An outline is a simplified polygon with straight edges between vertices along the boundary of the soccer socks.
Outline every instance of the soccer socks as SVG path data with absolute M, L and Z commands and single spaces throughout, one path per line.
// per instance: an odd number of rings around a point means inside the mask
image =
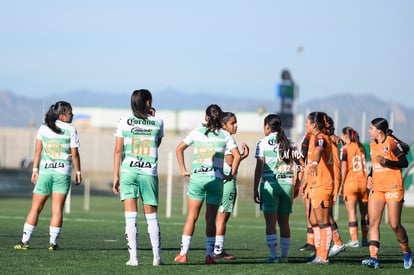
M 51 226 L 49 227 L 50 239 L 49 244 L 51 244 L 56 245 L 58 241 L 59 236 L 61 231 L 61 227 L 55 227 Z
M 307 230 L 307 243 L 311 245 L 314 245 L 314 233 L 312 227 L 308 227 Z
M 34 233 L 36 226 L 25 223 L 23 228 L 22 243 L 30 242 L 29 241 L 30 239 L 32 234 Z
M 267 245 L 269 249 L 270 255 L 270 257 L 275 258 L 277 257 L 277 234 L 268 234 L 270 235 L 266 235 L 266 239 Z
M 369 221 L 367 220 L 361 220 L 361 228 L 362 240 L 367 240 L 368 236 L 369 228 Z
M 322 259 L 327 260 L 330 246 L 332 239 L 332 229 L 330 224 L 324 224 L 320 225 L 320 255 L 319 255 Z
M 182 255 L 187 254 L 191 243 L 192 236 L 182 235 L 181 247 L 180 254 Z
M 224 242 L 224 235 L 216 235 L 215 239 L 214 252 L 216 254 L 221 254 L 223 252 Z
M 314 240 L 315 252 L 315 256 L 320 256 L 321 250 L 321 233 L 319 225 L 312 225 L 312 227 L 314 235 Z
M 369 248 L 370 256 L 371 258 L 375 258 L 378 259 L 378 252 L 380 244 L 380 242 L 378 241 L 369 241 Z
M 337 223 L 336 225 L 336 221 L 335 223 L 331 224 L 332 237 L 334 241 L 334 245 L 335 244 L 339 246 L 341 246 L 343 245 L 338 228 Z
M 355 222 L 349 222 L 349 224 L 348 224 L 350 236 L 352 241 L 358 241 L 358 224 L 355 220 Z M 362 231 L 362 228 L 361 229 Z
M 281 256 L 282 257 L 286 258 L 288 257 L 288 253 L 290 246 L 290 238 L 285 238 L 281 237 L 280 240 Z
M 160 239 L 160 230 L 158 220 L 157 213 L 152 213 L 148 214 L 145 214 L 145 216 L 147 224 L 148 232 L 152 247 L 153 255 L 155 257 L 160 257 L 161 242 Z
M 137 224 L 136 224 L 138 213 L 136 212 L 125 212 L 125 219 L 126 223 L 125 228 L 125 235 L 127 243 L 130 259 L 137 259 Z
M 212 257 L 214 257 L 214 249 L 216 237 L 215 236 L 213 237 L 208 237 L 207 235 L 206 240 L 206 255 Z

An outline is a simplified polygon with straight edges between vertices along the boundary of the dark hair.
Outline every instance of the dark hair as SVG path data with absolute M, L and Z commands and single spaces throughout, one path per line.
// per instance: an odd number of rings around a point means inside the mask
M 384 118 L 376 118 L 372 120 L 371 123 L 376 129 L 381 130 L 384 134 L 386 136 L 390 136 L 392 137 L 399 142 L 405 154 L 407 154 L 410 148 L 408 144 L 402 141 L 395 136 L 393 134 L 393 130 L 389 129 L 388 121 Z
M 56 120 L 60 119 L 59 118 L 59 115 L 64 114 L 70 110 L 72 109 L 70 103 L 63 101 L 59 101 L 52 105 L 51 105 L 48 111 L 45 115 L 44 123 L 54 132 L 58 134 L 61 134 L 62 132 L 60 128 L 56 126 Z
M 133 113 L 137 118 L 146 119 L 147 119 L 149 111 L 149 107 L 146 104 L 148 100 L 152 102 L 152 95 L 150 91 L 146 89 L 144 89 L 134 90 L 131 96 L 131 109 Z
M 318 129 L 318 130 L 322 131 L 325 129 L 327 129 L 332 126 L 330 125 L 328 120 L 329 116 L 326 113 L 322 112 L 312 112 L 308 115 L 308 119 L 313 123 L 315 123 Z
M 230 118 L 232 117 L 236 117 L 234 113 L 230 112 L 223 112 L 221 119 L 221 123 L 223 124 L 227 123 Z
M 210 132 L 214 132 L 212 133 L 217 134 L 216 131 L 222 127 L 221 123 L 221 119 L 223 115 L 223 112 L 221 108 L 216 104 L 210 104 L 206 109 L 206 111 L 207 123 L 203 124 L 204 126 L 208 128 L 205 133 L 206 136 Z
M 353 129 L 354 128 L 348 127 L 344 127 L 342 130 L 342 134 L 346 135 L 349 137 L 350 141 L 358 144 L 358 146 L 363 154 L 365 155 L 366 153 L 365 147 L 363 145 L 360 141 L 358 132 Z
M 326 115 L 325 128 L 325 133 L 329 136 L 333 135 L 335 131 L 334 122 L 332 118 L 330 116 Z
M 279 116 L 275 114 L 270 114 L 265 117 L 264 121 L 264 125 L 269 125 L 271 132 L 277 132 L 277 133 L 276 137 L 279 144 L 279 154 L 283 159 L 286 163 L 289 163 L 293 157 L 293 154 L 291 146 L 289 141 L 282 127 L 282 122 Z M 289 154 L 283 153 L 281 152 L 289 152 Z

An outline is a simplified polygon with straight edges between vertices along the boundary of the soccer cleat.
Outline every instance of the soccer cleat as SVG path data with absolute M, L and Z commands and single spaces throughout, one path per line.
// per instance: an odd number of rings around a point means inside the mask
M 365 239 L 363 239 L 362 242 L 362 246 L 364 247 L 368 247 L 369 245 L 369 241 Z
M 153 260 L 153 266 L 157 266 L 164 265 L 164 263 L 161 259 L 160 257 L 154 257 Z
M 412 255 L 411 251 L 407 253 L 404 253 L 404 268 L 406 269 L 410 269 L 412 266 Z
M 136 259 L 130 259 L 127 263 L 126 261 L 126 265 L 129 266 L 138 266 L 139 264 L 138 260 Z
M 182 263 L 186 263 L 187 261 L 187 255 L 185 254 L 181 255 L 180 253 L 178 254 L 177 254 L 174 260 L 175 262 Z
M 276 261 L 277 257 L 269 257 L 263 261 L 265 262 L 263 263 L 274 263 Z
M 56 244 L 51 244 L 53 243 L 49 244 L 48 250 L 50 251 L 54 251 L 58 249 L 58 245 Z
M 377 269 L 380 268 L 380 264 L 378 260 L 378 259 L 371 257 L 368 259 L 366 259 L 362 261 L 362 265 L 363 265 L 373 268 Z
M 236 259 L 235 258 L 233 255 L 229 254 L 224 251 L 223 250 L 220 254 L 216 254 L 215 252 L 214 257 L 217 259 L 232 260 Z
M 345 245 L 343 243 L 341 246 L 334 244 L 331 248 L 328 255 L 330 257 L 335 256 L 346 249 Z
M 28 242 L 22 243 L 24 242 L 20 242 L 20 243 L 15 245 L 14 248 L 16 250 L 28 250 L 29 248 L 29 244 Z
M 288 258 L 286 257 L 281 257 L 277 259 L 277 262 L 280 263 L 288 263 Z
M 348 241 L 345 245 L 346 247 L 350 247 L 355 248 L 359 247 L 359 242 L 358 240 L 352 241 L 354 240 L 352 240 Z
M 315 250 L 315 249 L 314 245 L 312 245 L 308 243 L 306 243 L 306 244 L 298 249 L 301 251 L 311 251 Z
M 308 264 L 321 265 L 325 265 L 329 263 L 329 260 L 325 260 L 319 256 L 316 256 L 312 261 L 308 262 Z
M 209 255 L 207 255 L 205 261 L 206 264 L 216 264 L 215 258 L 214 256 L 212 257 Z

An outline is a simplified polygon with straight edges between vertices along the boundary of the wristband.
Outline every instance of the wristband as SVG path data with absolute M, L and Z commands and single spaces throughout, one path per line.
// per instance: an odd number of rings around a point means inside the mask
M 318 165 L 318 162 L 315 161 L 311 163 L 314 165 Z
M 38 172 L 39 171 L 38 168 L 34 168 L 33 167 L 32 172 Z
M 76 175 L 80 175 L 79 176 L 81 175 L 81 171 L 76 171 Z

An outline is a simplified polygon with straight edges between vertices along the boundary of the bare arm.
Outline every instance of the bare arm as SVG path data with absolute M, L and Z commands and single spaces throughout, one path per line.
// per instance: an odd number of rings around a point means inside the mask
M 81 164 L 79 151 L 77 147 L 75 148 L 71 148 L 72 159 L 74 168 L 75 168 L 76 174 L 76 185 L 79 185 L 82 181 L 82 177 L 80 173 L 81 171 Z
M 264 158 L 257 158 L 255 171 L 254 176 L 254 186 L 253 190 L 254 196 L 254 201 L 259 204 L 260 203 L 260 199 L 259 190 L 258 191 L 259 186 L 262 176 L 264 164 Z
M 33 184 L 36 184 L 38 177 L 38 175 L 39 171 L 38 171 L 40 163 L 41 152 L 43 148 L 42 141 L 40 140 L 36 140 L 35 150 L 33 160 L 33 170 L 31 180 Z
M 121 161 L 123 150 L 123 142 L 124 142 L 123 138 L 117 137 L 116 140 L 114 152 L 114 167 L 113 186 L 113 193 L 118 194 L 120 190 L 119 188 L 120 186 L 120 169 Z
M 176 149 L 176 155 L 178 164 L 180 168 L 181 173 L 188 181 L 190 178 L 191 171 L 190 173 L 186 168 L 184 157 L 184 152 L 188 147 L 188 145 L 183 142 L 180 142 Z

